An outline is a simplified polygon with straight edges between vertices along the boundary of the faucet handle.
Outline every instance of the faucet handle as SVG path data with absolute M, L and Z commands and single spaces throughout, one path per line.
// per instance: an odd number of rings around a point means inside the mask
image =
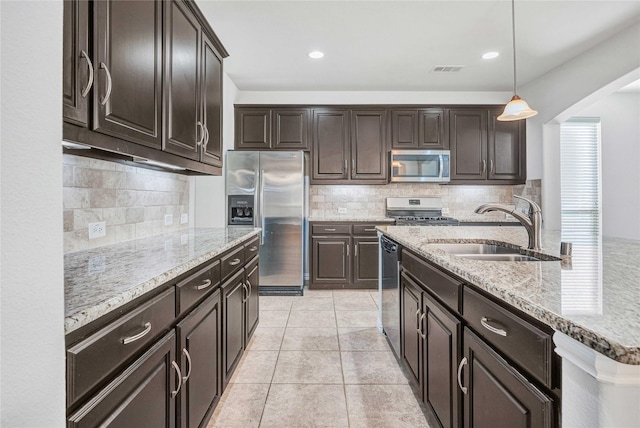
M 514 195 L 513 196 L 514 198 L 519 199 L 525 201 L 529 204 L 529 212 L 530 214 L 535 213 L 541 213 L 541 209 L 539 205 L 533 201 L 529 199 L 520 196 Z

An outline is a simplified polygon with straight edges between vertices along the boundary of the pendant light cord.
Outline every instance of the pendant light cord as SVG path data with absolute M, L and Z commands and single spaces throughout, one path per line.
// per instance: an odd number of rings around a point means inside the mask
M 516 47 L 515 24 L 515 0 L 512 0 L 512 34 L 513 56 L 513 94 L 516 95 Z

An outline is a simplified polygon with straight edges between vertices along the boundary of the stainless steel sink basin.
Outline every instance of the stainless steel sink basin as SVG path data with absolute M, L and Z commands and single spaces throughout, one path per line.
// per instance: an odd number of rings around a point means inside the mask
M 440 244 L 429 244 L 430 247 L 442 250 L 457 257 L 477 260 L 492 261 L 553 261 L 561 259 L 541 253 L 538 257 L 530 255 L 524 254 L 522 249 L 493 244 L 475 243 L 442 243 Z
M 469 259 L 488 261 L 542 261 L 542 259 L 530 256 L 519 254 L 457 254 L 454 256 Z

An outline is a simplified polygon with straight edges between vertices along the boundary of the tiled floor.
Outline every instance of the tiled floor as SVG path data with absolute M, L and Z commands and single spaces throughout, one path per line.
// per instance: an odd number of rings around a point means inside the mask
M 298 427 L 374 427 L 379 428 L 428 427 L 420 406 L 387 343 L 376 327 L 378 293 L 373 291 L 321 291 L 309 290 L 304 297 L 260 296 L 260 322 L 246 351 L 207 427 L 236 427 L 240 428 L 263 427 L 293 428 Z

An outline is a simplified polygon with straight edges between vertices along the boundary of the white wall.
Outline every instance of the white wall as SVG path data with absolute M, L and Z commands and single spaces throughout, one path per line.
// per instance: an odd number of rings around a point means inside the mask
M 1 236 L 1 356 L 1 425 L 5 427 L 65 427 L 64 313 L 62 201 L 62 111 L 61 107 L 62 79 L 62 21 L 63 5 L 61 1 L 2 1 L 0 7 L 2 55 L 1 72 L 0 180 L 1 200 L 0 232 Z
M 604 235 L 635 239 L 640 239 L 640 93 L 628 93 L 618 92 L 611 95 L 587 108 L 576 113 L 575 116 L 586 117 L 601 117 L 602 204 L 602 229 Z

